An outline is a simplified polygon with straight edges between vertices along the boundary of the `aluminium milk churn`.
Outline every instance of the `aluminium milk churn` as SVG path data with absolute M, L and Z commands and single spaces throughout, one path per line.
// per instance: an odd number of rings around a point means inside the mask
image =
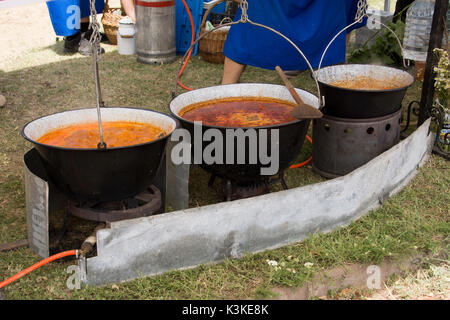
M 166 1 L 156 0 L 135 0 L 136 10 L 136 41 L 137 61 L 145 63 L 168 63 L 173 62 L 176 58 L 175 31 L 175 0 Z
M 124 55 L 134 55 L 136 52 L 136 33 L 134 24 L 131 18 L 125 17 L 118 22 L 119 27 L 118 28 L 117 37 L 118 53 Z

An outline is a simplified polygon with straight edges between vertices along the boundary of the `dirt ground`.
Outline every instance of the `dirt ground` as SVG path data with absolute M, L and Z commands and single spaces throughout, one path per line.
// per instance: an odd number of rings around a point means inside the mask
M 39 64 L 50 63 L 67 59 L 81 57 L 81 55 L 64 55 L 61 50 L 62 46 L 62 37 L 57 37 L 54 32 L 45 1 L 36 3 L 10 8 L 0 8 L 0 70 L 5 71 L 11 71 L 18 68 L 35 66 Z M 120 7 L 120 0 L 109 1 L 111 7 Z M 107 52 L 117 49 L 116 47 L 102 44 Z M 97 18 L 101 20 L 102 16 L 100 13 Z
M 368 300 L 450 300 L 450 266 L 447 260 L 436 258 L 429 258 L 421 256 L 416 256 L 400 261 L 393 262 L 387 259 L 379 265 L 380 277 L 379 289 L 368 289 L 368 275 L 369 265 L 353 264 L 337 267 L 316 275 L 313 280 L 298 288 L 276 288 L 272 291 L 277 292 L 279 300 L 300 300 L 315 299 L 326 300 L 330 299 L 345 300 L 353 300 L 357 299 Z
M 12 8 L 0 9 L 0 31 L 2 43 L 0 47 L 0 68 L 4 66 L 13 59 L 29 52 L 39 47 L 46 47 L 54 44 L 56 37 L 53 30 L 45 2 L 39 3 Z

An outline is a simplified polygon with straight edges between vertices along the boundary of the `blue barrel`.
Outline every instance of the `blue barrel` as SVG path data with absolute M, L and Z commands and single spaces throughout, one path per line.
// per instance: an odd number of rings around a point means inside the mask
M 192 37 L 192 33 L 190 20 L 187 12 L 182 0 L 176 0 L 176 12 L 175 16 L 176 20 L 175 24 L 176 44 L 176 50 L 177 54 L 184 55 L 186 51 L 190 48 L 191 44 Z M 203 13 L 203 0 L 185 0 L 188 7 L 191 12 L 193 19 L 195 31 L 195 40 L 198 37 L 200 29 L 200 24 L 202 19 Z M 194 47 L 192 53 L 193 57 L 197 54 L 198 48 L 198 42 Z
M 90 11 L 89 0 L 52 0 L 46 2 L 48 8 L 51 21 L 56 35 L 61 36 L 70 36 L 76 33 L 80 27 L 80 18 L 90 16 Z M 97 13 L 102 13 L 104 6 L 104 0 L 96 0 L 95 5 Z

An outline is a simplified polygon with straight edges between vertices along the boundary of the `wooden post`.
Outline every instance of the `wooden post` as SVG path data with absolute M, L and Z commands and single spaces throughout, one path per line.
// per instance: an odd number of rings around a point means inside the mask
M 435 89 L 434 86 L 434 74 L 433 67 L 438 63 L 437 57 L 433 51 L 435 48 L 439 48 L 442 46 L 442 42 L 444 31 L 444 27 L 443 18 L 445 21 L 448 7 L 448 0 L 436 0 L 435 5 L 428 51 L 421 98 L 419 111 L 418 126 L 420 126 L 430 116 L 429 111 L 433 103 Z

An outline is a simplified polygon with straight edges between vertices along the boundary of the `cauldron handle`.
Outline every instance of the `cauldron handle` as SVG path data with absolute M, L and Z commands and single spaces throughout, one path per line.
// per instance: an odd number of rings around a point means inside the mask
M 368 3 L 364 0 L 360 0 L 358 3 L 358 9 L 355 17 L 355 21 L 342 29 L 333 37 L 326 47 L 321 57 L 317 71 L 320 70 L 325 56 L 329 48 L 334 41 L 345 31 L 351 27 L 357 24 L 362 23 L 364 18 L 369 18 L 367 11 L 368 7 Z M 376 23 L 378 23 L 387 29 L 393 34 L 397 41 L 402 53 L 403 64 L 404 68 L 407 68 L 406 61 L 404 55 L 404 50 L 400 40 L 395 32 L 389 27 L 385 24 L 380 21 Z
M 179 76 L 181 70 L 183 65 L 186 58 L 189 53 L 193 48 L 203 37 L 212 32 L 221 28 L 241 23 L 249 23 L 255 26 L 259 27 L 264 28 L 278 35 L 290 43 L 300 54 L 307 64 L 312 74 L 317 87 L 319 103 L 319 110 L 325 105 L 325 101 L 321 96 L 319 84 L 315 72 L 306 56 L 296 44 L 282 33 L 270 27 L 254 22 L 249 19 L 247 14 L 248 4 L 246 0 L 238 1 L 240 0 L 233 0 L 231 1 L 239 2 L 242 14 L 240 20 L 220 25 L 200 35 L 191 45 L 182 58 L 180 66 L 177 73 L 175 88 L 172 92 L 172 100 L 177 96 L 177 92 Z M 228 0 L 222 0 L 220 3 Z

